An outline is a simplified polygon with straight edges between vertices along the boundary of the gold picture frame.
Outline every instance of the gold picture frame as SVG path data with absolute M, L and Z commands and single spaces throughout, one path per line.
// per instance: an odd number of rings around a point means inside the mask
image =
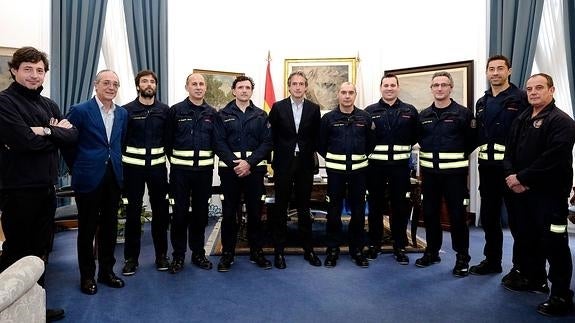
M 13 55 L 17 48 L 4 47 L 0 47 L 0 91 L 5 89 L 13 82 L 9 69 L 8 64 L 11 60 Z
M 245 75 L 245 73 L 220 71 L 199 69 L 193 69 L 193 73 L 198 73 L 203 75 L 206 82 L 207 89 L 205 96 L 205 101 L 217 110 L 221 109 L 228 103 L 234 99 L 231 89 L 232 84 L 236 77 L 241 75 Z
M 474 104 L 474 67 L 473 60 L 456 62 L 392 70 L 385 71 L 385 74 L 391 73 L 397 75 L 399 80 L 400 88 L 399 98 L 403 101 L 412 104 L 420 111 L 430 106 L 433 100 L 430 88 L 432 75 L 440 71 L 448 71 L 452 76 L 454 84 L 451 96 L 456 102 L 473 110 Z
M 337 106 L 338 102 L 337 97 L 337 93 L 340 85 L 344 82 L 351 82 L 355 84 L 357 64 L 357 58 L 326 58 L 304 59 L 285 59 L 284 68 L 284 96 L 288 96 L 287 78 L 293 72 L 300 70 L 304 72 L 308 79 L 308 87 L 306 93 L 306 98 L 320 105 L 322 110 L 329 110 Z

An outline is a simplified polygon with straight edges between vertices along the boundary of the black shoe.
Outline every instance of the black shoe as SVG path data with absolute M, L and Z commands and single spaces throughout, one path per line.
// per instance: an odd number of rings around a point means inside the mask
M 159 271 L 166 271 L 169 269 L 170 265 L 169 259 L 168 257 L 164 255 L 159 255 L 161 256 L 157 256 L 155 261 L 156 269 Z
M 403 249 L 398 249 L 394 250 L 394 257 L 397 262 L 398 263 L 402 265 L 408 265 L 409 263 L 409 258 L 406 254 L 406 251 Z
M 287 267 L 285 257 L 283 253 L 277 253 L 279 254 L 275 254 L 274 261 L 274 266 L 279 269 L 284 269 Z
M 369 262 L 362 252 L 357 252 L 351 255 L 351 257 L 352 261 L 358 266 L 362 268 L 368 268 L 369 266 Z
M 63 309 L 57 308 L 53 308 L 55 309 L 46 309 L 46 322 L 51 322 L 60 320 L 64 318 L 65 314 Z
M 327 256 L 324 262 L 325 267 L 331 268 L 336 266 L 340 251 L 340 249 L 338 248 L 327 248 L 326 251 Z
M 230 270 L 231 266 L 234 262 L 234 257 L 231 253 L 227 252 L 224 252 L 221 257 L 217 267 L 218 272 L 226 272 Z
M 501 281 L 502 285 L 511 280 L 514 280 L 520 277 L 521 276 L 521 272 L 519 268 L 515 266 L 513 266 L 509 273 L 503 276 Z
M 549 288 L 547 282 L 542 280 L 540 281 L 529 280 L 521 275 L 519 275 L 507 280 L 503 284 L 504 288 L 513 291 L 526 292 L 530 292 L 540 294 L 549 294 L 550 289 Z
M 169 269 L 170 273 L 175 274 L 176 274 L 182 271 L 184 267 L 184 259 L 180 258 L 174 258 L 171 263 Z
M 260 249 L 261 250 L 256 250 L 251 252 L 250 258 L 250 262 L 257 264 L 258 267 L 262 268 L 267 270 L 272 268 L 272 266 L 271 262 L 267 259 L 265 257 L 262 250 Z
M 470 273 L 474 275 L 486 275 L 490 274 L 501 273 L 502 271 L 501 262 L 496 262 L 485 259 L 478 264 L 470 267 L 469 272 Z
M 369 246 L 366 252 L 365 253 L 365 257 L 369 260 L 375 260 L 381 252 L 381 248 L 377 246 Z
M 211 262 L 209 261 L 205 255 L 206 254 L 193 254 L 191 260 L 192 264 L 193 264 L 202 269 L 209 270 L 211 270 L 213 266 Z
M 122 275 L 126 276 L 130 276 L 135 274 L 137 270 L 138 266 L 138 262 L 132 259 L 126 259 L 125 262 L 124 266 L 122 270 Z
M 441 262 L 441 258 L 437 255 L 433 255 L 428 253 L 424 253 L 424 255 L 420 258 L 416 260 L 415 265 L 422 268 L 427 267 L 431 265 L 436 264 Z
M 458 254 L 456 257 L 456 262 L 452 272 L 454 276 L 459 277 L 464 277 L 468 276 L 469 272 L 469 264 L 470 256 L 468 255 L 464 255 Z
M 570 296 L 567 297 L 551 296 L 544 302 L 538 305 L 537 309 L 538 313 L 549 316 L 563 316 L 568 314 L 573 311 L 573 293 L 574 292 L 570 291 Z
M 81 281 L 81 289 L 82 293 L 90 295 L 93 295 L 97 293 L 97 288 L 96 281 L 92 278 L 90 279 L 86 279 Z
M 312 249 L 311 251 L 305 251 L 304 254 L 304 259 L 309 262 L 310 265 L 315 266 L 317 267 L 322 265 L 322 263 L 320 259 L 315 253 Z
M 118 277 L 113 273 L 107 273 L 109 274 L 99 275 L 98 279 L 98 283 L 101 283 L 113 288 L 123 288 L 125 284 L 123 280 Z

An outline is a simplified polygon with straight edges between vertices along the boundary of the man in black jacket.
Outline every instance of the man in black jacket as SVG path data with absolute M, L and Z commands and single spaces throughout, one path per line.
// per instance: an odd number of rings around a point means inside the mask
M 366 172 L 368 164 L 368 155 L 373 151 L 373 132 L 374 126 L 369 113 L 356 107 L 354 103 L 357 95 L 356 86 L 349 82 L 344 82 L 340 87 L 337 95 L 338 103 L 336 107 L 321 118 L 318 151 L 321 156 L 325 158 L 326 171 L 328 176 L 327 196 L 328 206 L 326 229 L 326 258 L 324 262 L 325 267 L 335 267 L 340 254 L 340 247 L 344 239 L 342 228 L 341 212 L 344 198 L 348 201 L 351 211 L 351 217 L 348 227 L 349 253 L 353 262 L 359 267 L 366 268 L 370 265 L 363 252 L 364 242 L 366 178 Z
M 156 269 L 160 271 L 168 271 L 169 263 L 166 255 L 168 246 L 167 235 L 169 221 L 167 193 L 168 189 L 167 174 L 165 151 L 167 118 L 169 107 L 165 104 L 156 99 L 157 77 L 153 71 L 143 70 L 136 75 L 135 80 L 138 97 L 133 101 L 123 106 L 128 111 L 128 124 L 122 159 L 124 171 L 124 195 L 127 199 L 124 252 L 125 263 L 122 271 L 122 275 L 129 276 L 135 274 L 139 264 L 138 260 L 141 246 L 141 217 L 145 187 L 147 186 L 152 212 L 151 230 L 155 252 L 155 261 Z
M 484 275 L 502 272 L 501 262 L 502 258 L 503 234 L 501 223 L 502 206 L 506 192 L 505 177 L 503 170 L 503 160 L 505 149 L 505 142 L 513 121 L 528 105 L 526 93 L 508 81 L 512 71 L 509 59 L 501 55 L 496 55 L 489 58 L 486 67 L 486 73 L 490 86 L 483 97 L 478 100 L 476 106 L 477 144 L 479 148 L 478 156 L 481 200 L 480 218 L 482 227 L 485 233 L 485 244 L 484 251 L 485 259 L 477 265 L 470 267 L 469 272 L 475 275 Z M 510 229 L 512 233 L 516 230 L 510 222 Z M 519 269 L 514 267 L 511 272 Z
M 380 84 L 381 99 L 364 110 L 370 113 L 375 129 L 374 135 L 376 145 L 373 153 L 369 155 L 369 163 L 367 180 L 369 211 L 368 221 L 369 231 L 369 247 L 365 257 L 371 260 L 376 259 L 381 249 L 383 233 L 383 215 L 387 201 L 391 204 L 390 228 L 393 241 L 394 257 L 399 264 L 407 265 L 409 260 L 405 250 L 407 239 L 406 231 L 410 213 L 409 201 L 406 195 L 410 190 L 410 170 L 409 163 L 412 147 L 416 142 L 417 138 L 418 112 L 414 106 L 399 100 L 399 80 L 395 74 L 387 74 L 382 77 Z M 385 194 L 389 190 L 389 199 Z
M 230 102 L 220 111 L 216 120 L 216 152 L 220 160 L 218 166 L 224 200 L 222 202 L 223 210 L 221 230 L 222 236 L 222 254 L 217 268 L 219 272 L 226 272 L 230 270 L 235 258 L 235 250 L 238 228 L 237 213 L 240 208 L 241 197 L 243 193 L 246 208 L 248 240 L 250 247 L 250 261 L 262 269 L 271 269 L 271 262 L 265 258 L 262 248 L 263 244 L 263 229 L 261 217 L 262 202 L 261 198 L 264 192 L 264 185 L 263 181 L 266 170 L 266 159 L 273 146 L 269 121 L 267 113 L 253 104 L 251 97 L 253 93 L 254 83 L 250 77 L 244 76 L 239 76 L 232 82 L 232 92 L 236 99 Z
M 24 256 L 35 255 L 47 261 L 52 234 L 56 203 L 55 186 L 57 182 L 59 161 L 57 148 L 77 141 L 77 131 L 68 120 L 64 119 L 56 103 L 45 97 L 41 96 L 42 86 L 49 64 L 46 54 L 31 47 L 22 47 L 15 52 L 9 65 L 11 75 L 14 81 L 8 88 L 0 93 L 0 208 L 2 212 L 1 222 L 6 238 L 0 260 L 0 272 Z M 64 318 L 64 311 L 60 309 L 47 309 L 47 322 Z M 44 287 L 44 274 L 38 282 Z
M 555 105 L 553 97 L 554 90 L 553 81 L 549 75 L 541 73 L 532 76 L 527 80 L 526 89 L 530 105 L 513 123 L 507 143 L 504 160 L 504 166 L 507 186 L 513 193 L 508 206 L 510 221 L 516 221 L 517 229 L 513 236 L 514 240 L 513 256 L 521 270 L 502 283 L 509 290 L 548 293 L 547 280 L 546 261 L 550 262 L 548 278 L 552 284 L 549 299 L 538 306 L 538 313 L 552 316 L 569 314 L 573 308 L 573 292 L 570 288 L 572 273 L 572 261 L 567 230 L 568 200 L 573 181 L 572 152 L 575 141 L 575 122 Z
M 451 94 L 454 82 L 451 74 L 445 71 L 439 71 L 432 76 L 431 89 L 434 100 L 431 106 L 423 110 L 419 115 L 419 141 L 420 148 L 419 158 L 423 182 L 422 187 L 423 197 L 423 213 L 426 231 L 427 246 L 424 255 L 415 261 L 415 265 L 423 268 L 440 262 L 439 251 L 442 245 L 442 233 L 440 221 L 440 209 L 443 197 L 447 207 L 451 227 L 452 247 L 456 253 L 456 262 L 452 272 L 456 277 L 467 277 L 469 267 L 469 232 L 467 222 L 467 215 L 464 203 L 467 193 L 467 181 L 469 160 L 468 156 L 474 148 L 475 138 L 473 115 L 470 110 L 451 99 Z
M 282 269 L 286 268 L 284 250 L 287 233 L 287 213 L 292 193 L 295 192 L 295 205 L 297 209 L 299 234 L 304 251 L 304 258 L 313 266 L 321 266 L 321 259 L 314 253 L 312 239 L 312 219 L 310 213 L 310 200 L 313 183 L 314 167 L 314 155 L 316 148 L 320 122 L 320 109 L 317 104 L 304 98 L 308 84 L 307 76 L 301 71 L 296 71 L 289 75 L 287 83 L 290 97 L 274 103 L 269 115 L 272 132 L 274 151 L 273 161 L 275 197 L 275 204 L 273 213 L 275 253 L 274 264 L 276 268 Z
M 166 146 L 171 165 L 170 172 L 170 185 L 171 195 L 174 199 L 173 214 L 171 222 L 170 236 L 173 249 L 173 259 L 169 269 L 171 273 L 179 273 L 184 267 L 184 259 L 188 244 L 192 252 L 191 262 L 198 267 L 209 271 L 213 266 L 205 254 L 204 246 L 205 234 L 205 228 L 208 222 L 209 200 L 212 194 L 212 183 L 214 160 L 215 131 L 214 126 L 217 115 L 217 111 L 204 100 L 207 87 L 204 77 L 200 74 L 192 73 L 186 79 L 186 88 L 188 95 L 184 100 L 172 106 L 168 112 Z

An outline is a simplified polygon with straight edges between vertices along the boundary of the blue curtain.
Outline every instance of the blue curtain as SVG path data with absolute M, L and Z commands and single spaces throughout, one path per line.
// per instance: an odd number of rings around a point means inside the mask
M 93 92 L 93 82 L 97 69 L 105 20 L 107 0 L 85 0 L 81 1 L 71 0 L 52 0 L 52 25 L 51 58 L 52 62 L 51 85 L 51 97 L 59 106 L 65 115 L 70 106 L 90 98 Z
M 504 55 L 511 59 L 513 71 L 511 77 L 511 82 L 522 88 L 532 70 L 543 7 L 543 1 L 535 0 L 490 0 L 490 9 L 489 56 L 500 54 Z
M 65 116 L 71 105 L 87 100 L 93 95 L 93 82 L 97 70 L 106 12 L 107 0 L 52 0 L 51 17 L 52 24 L 51 29 L 51 97 L 59 106 Z M 69 185 L 69 178 L 65 164 L 61 159 L 59 173 L 59 186 Z M 70 201 L 57 201 L 60 203 L 68 204 Z
M 563 0 L 564 26 L 565 43 L 566 49 L 567 68 L 571 94 L 571 102 L 574 116 L 575 114 L 575 46 L 575 42 L 572 38 L 575 33 L 575 2 L 571 0 Z
M 160 101 L 167 103 L 168 87 L 167 37 L 167 0 L 123 0 L 129 47 L 134 74 L 144 69 L 148 69 L 153 71 L 158 75 L 159 83 L 157 97 Z

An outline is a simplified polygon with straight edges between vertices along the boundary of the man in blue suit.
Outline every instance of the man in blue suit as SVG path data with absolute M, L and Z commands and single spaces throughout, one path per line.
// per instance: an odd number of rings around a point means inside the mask
M 79 130 L 78 143 L 74 150 L 66 152 L 66 160 L 71 170 L 72 178 L 72 187 L 75 191 L 78 210 L 78 237 L 77 241 L 78 259 L 81 278 L 81 292 L 91 295 L 98 293 L 95 277 L 94 239 L 97 233 L 97 249 L 99 269 L 98 282 L 114 288 L 123 288 L 124 282 L 114 274 L 113 269 L 115 261 L 114 255 L 117 233 L 117 218 L 123 177 L 122 170 L 122 143 L 127 127 L 127 111 L 113 102 L 120 85 L 117 74 L 110 70 L 102 70 L 97 74 L 94 84 L 96 95 L 90 100 L 71 107 L 68 119 Z

